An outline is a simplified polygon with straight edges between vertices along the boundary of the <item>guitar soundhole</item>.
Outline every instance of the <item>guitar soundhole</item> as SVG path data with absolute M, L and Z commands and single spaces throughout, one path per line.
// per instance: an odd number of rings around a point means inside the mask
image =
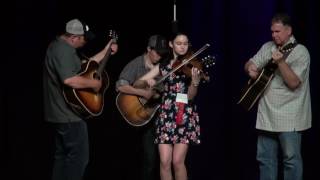
M 95 72 L 94 74 L 93 72 L 93 78 L 97 80 L 100 80 L 101 78 L 99 74 Z

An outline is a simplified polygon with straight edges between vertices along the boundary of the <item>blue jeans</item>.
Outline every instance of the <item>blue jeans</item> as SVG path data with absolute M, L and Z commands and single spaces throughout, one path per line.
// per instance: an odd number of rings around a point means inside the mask
M 257 159 L 259 163 L 260 173 L 260 180 L 278 180 L 278 156 L 279 147 L 282 154 L 282 161 L 279 161 L 283 163 L 283 172 L 284 180 L 302 180 L 303 168 L 303 164 L 300 150 L 301 148 L 301 132 L 281 132 L 277 133 L 263 132 L 259 132 L 258 138 L 257 149 Z
M 56 150 L 55 152 L 53 169 L 52 180 L 82 180 L 85 170 L 89 160 L 89 144 L 86 121 L 79 121 L 81 122 L 63 123 L 58 123 L 54 124 L 55 130 L 55 138 Z

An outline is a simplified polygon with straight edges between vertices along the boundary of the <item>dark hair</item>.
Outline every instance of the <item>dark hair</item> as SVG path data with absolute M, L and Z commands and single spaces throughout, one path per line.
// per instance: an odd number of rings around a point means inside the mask
M 185 32 L 184 32 L 179 31 L 179 32 L 172 33 L 169 37 L 169 41 L 172 41 L 173 42 L 177 36 L 182 35 L 189 37 L 188 36 Z
M 274 15 L 271 21 L 272 24 L 275 23 L 279 22 L 286 26 L 290 26 L 290 27 L 292 26 L 291 21 L 291 19 L 289 15 L 285 13 L 278 13 Z
M 171 60 L 172 59 L 174 58 L 173 51 L 173 50 L 170 46 L 169 50 L 170 49 L 167 57 L 162 59 L 163 60 L 159 63 L 164 66 L 165 66 L 169 64 Z M 189 36 L 185 33 L 180 31 L 179 32 L 175 32 L 170 35 L 169 38 L 169 40 L 172 44 L 173 42 L 176 38 L 178 36 L 183 35 L 187 37 Z

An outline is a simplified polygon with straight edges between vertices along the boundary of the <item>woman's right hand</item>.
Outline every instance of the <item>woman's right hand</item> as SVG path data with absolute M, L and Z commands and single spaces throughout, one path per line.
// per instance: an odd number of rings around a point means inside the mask
M 156 83 L 157 82 L 153 79 L 150 79 L 146 80 L 146 81 L 149 87 L 153 87 Z

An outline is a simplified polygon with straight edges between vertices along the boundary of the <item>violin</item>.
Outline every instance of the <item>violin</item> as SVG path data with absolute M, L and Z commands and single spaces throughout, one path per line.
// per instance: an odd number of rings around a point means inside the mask
M 195 57 L 192 59 L 186 64 L 177 70 L 177 73 L 184 74 L 188 77 L 191 78 L 192 76 L 192 68 L 195 67 L 200 71 L 200 79 L 205 82 L 207 82 L 211 79 L 210 78 L 207 71 L 205 69 L 215 64 L 215 60 L 214 57 L 210 56 L 206 56 L 204 59 L 203 57 L 200 61 L 199 59 Z M 179 56 L 177 60 L 173 65 L 173 68 L 177 67 L 186 60 L 187 60 L 193 55 L 193 51 L 189 51 L 185 54 L 187 55 Z

